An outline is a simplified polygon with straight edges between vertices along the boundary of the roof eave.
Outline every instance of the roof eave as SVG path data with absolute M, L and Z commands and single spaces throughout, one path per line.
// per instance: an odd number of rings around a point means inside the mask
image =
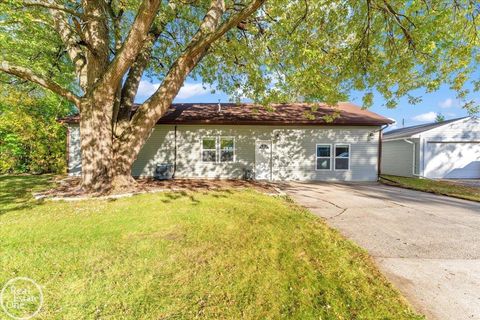
M 258 125 L 281 126 L 344 126 L 381 126 L 389 123 L 383 122 L 334 122 L 330 123 L 324 122 L 300 121 L 242 121 L 232 122 L 228 121 L 206 120 L 179 121 L 178 121 L 173 120 L 169 121 L 161 121 L 157 122 L 157 125 L 165 124 L 176 125 Z
M 232 122 L 228 121 L 204 120 L 180 121 L 176 121 L 174 120 L 170 121 L 164 120 L 156 123 L 156 125 L 257 125 L 280 126 L 349 126 L 380 126 L 390 124 L 386 122 L 335 122 L 330 123 L 326 122 L 298 121 L 242 121 Z M 57 119 L 57 122 L 64 124 L 79 124 L 79 119 Z

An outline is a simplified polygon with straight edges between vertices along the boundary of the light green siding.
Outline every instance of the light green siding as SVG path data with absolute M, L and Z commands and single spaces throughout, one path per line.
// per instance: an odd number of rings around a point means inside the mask
M 132 168 L 132 176 L 153 176 L 158 163 L 175 163 L 175 143 L 177 147 L 176 166 L 176 178 L 243 178 L 246 170 L 254 171 L 255 163 L 255 140 L 272 140 L 272 180 L 376 181 L 377 177 L 378 145 L 378 127 L 350 126 L 305 126 L 301 127 L 289 126 L 220 126 L 209 125 L 205 126 L 189 125 L 178 126 L 175 140 L 175 127 L 171 125 L 157 125 L 141 151 Z M 350 144 L 350 169 L 346 171 L 319 171 L 315 170 L 316 156 L 316 144 Z M 231 163 L 202 163 L 201 158 L 201 148 L 202 138 L 208 136 L 227 136 L 235 138 L 235 161 Z M 74 159 L 80 159 L 79 134 L 79 130 L 71 130 L 70 141 L 79 144 L 75 146 L 71 145 L 69 151 Z M 70 173 L 78 173 L 78 170 L 71 170 Z
M 377 179 L 378 143 L 378 127 L 341 127 L 335 126 L 293 127 L 255 126 L 212 126 L 183 125 L 177 127 L 177 162 L 176 178 L 242 178 L 247 170 L 254 170 L 255 158 L 255 140 L 272 140 L 273 145 L 272 168 L 272 174 L 273 180 L 334 180 L 357 181 L 373 181 Z M 139 155 L 131 173 L 135 176 L 150 176 L 154 174 L 155 165 L 159 163 L 174 163 L 174 126 L 168 125 L 159 125 L 155 129 Z M 350 144 L 351 148 L 350 171 L 315 171 L 315 152 L 316 144 L 334 144 Z M 235 138 L 235 163 L 202 163 L 201 158 L 201 139 L 208 136 L 230 136 Z
M 390 141 L 384 141 L 382 148 L 382 162 L 381 170 L 382 174 L 386 174 L 400 176 L 413 176 L 414 164 L 414 143 L 410 143 L 406 141 L 402 140 L 394 140 Z
M 68 130 L 68 171 L 69 175 L 79 175 L 81 172 L 81 158 L 80 135 L 80 130 L 78 125 L 69 125 Z

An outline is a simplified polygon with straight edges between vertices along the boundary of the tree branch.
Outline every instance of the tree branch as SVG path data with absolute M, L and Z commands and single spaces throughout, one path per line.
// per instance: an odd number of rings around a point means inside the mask
M 68 8 L 62 5 L 54 3 L 50 3 L 38 1 L 23 1 L 22 5 L 29 7 L 29 6 L 34 7 L 41 7 L 52 10 L 61 11 L 77 17 L 83 19 L 88 18 L 87 16 L 74 10 Z
M 143 47 L 142 51 L 138 56 L 136 60 L 131 67 L 122 89 L 120 102 L 113 114 L 113 122 L 116 128 L 115 132 L 118 136 L 127 126 L 130 119 L 130 115 L 142 76 L 150 60 L 153 47 L 163 30 L 165 24 L 153 26 Z
M 107 70 L 100 81 L 97 82 L 96 88 L 113 95 L 126 71 L 134 62 L 136 58 L 141 51 L 150 29 L 157 14 L 161 0 L 144 0 L 139 8 L 138 13 L 126 39 L 115 58 L 110 64 Z
M 110 1 L 105 1 L 106 10 L 108 13 L 112 22 L 114 41 L 114 53 L 116 53 L 121 47 L 121 28 L 120 23 L 122 19 L 124 13 L 123 8 L 119 10 L 118 14 L 116 14 L 114 9 L 113 2 L 112 0 L 108 0 Z
M 55 93 L 61 96 L 74 103 L 78 107 L 80 104 L 80 98 L 76 95 L 68 90 L 63 88 L 56 83 L 48 79 L 45 79 L 37 75 L 32 71 L 26 68 L 18 66 L 11 65 L 6 62 L 2 62 L 0 65 L 0 71 L 10 74 L 22 79 L 30 81 L 50 90 Z
M 79 44 L 81 36 L 76 34 L 70 27 L 68 20 L 65 13 L 55 10 L 51 10 L 50 12 L 54 22 L 54 27 L 61 39 L 66 48 L 68 55 L 70 59 L 73 63 L 75 67 L 75 71 L 81 88 L 85 91 L 87 84 L 87 77 L 85 68 L 86 64 L 86 59 L 83 50 Z
M 163 92 L 162 91 L 167 79 L 178 72 L 179 65 L 188 61 L 195 65 L 199 62 L 194 60 L 202 57 L 206 50 L 211 44 L 222 36 L 228 31 L 239 24 L 243 20 L 249 16 L 259 8 L 266 0 L 254 0 L 240 11 L 236 14 L 232 15 L 229 19 L 222 24 L 219 25 L 221 17 L 225 9 L 223 1 L 217 0 L 212 0 L 212 4 L 204 19 L 198 31 L 192 39 L 189 45 L 184 52 L 174 63 L 170 69 L 163 83 L 153 95 L 144 103 L 146 104 L 155 106 L 163 96 Z
M 243 20 L 249 16 L 259 8 L 266 0 L 253 0 L 250 4 L 246 5 L 243 9 L 236 14 L 233 15 L 216 29 L 217 30 L 206 32 L 200 28 L 199 32 L 192 40 L 191 44 L 187 48 L 184 55 L 194 55 L 199 53 L 205 48 L 221 37 L 227 32 L 231 29 L 239 24 Z M 208 22 L 207 20 L 207 25 L 203 28 L 209 29 Z
M 416 45 L 414 40 L 409 30 L 403 25 L 401 20 L 400 20 L 399 16 L 404 17 L 411 25 L 415 27 L 415 24 L 407 17 L 403 15 L 396 12 L 390 4 L 390 3 L 384 0 L 385 7 L 384 10 L 388 13 L 394 18 L 394 22 L 399 26 L 402 32 L 407 40 L 408 44 L 415 50 L 416 50 Z
M 222 16 L 225 11 L 225 5 L 223 0 L 212 0 L 211 5 L 196 35 L 193 37 L 191 42 L 184 52 L 173 64 L 168 72 L 159 88 L 137 111 L 133 117 L 128 128 L 124 130 L 120 138 L 124 143 L 121 147 L 131 149 L 138 153 L 139 149 L 148 136 L 151 130 L 160 117 L 167 111 L 191 70 L 196 66 L 206 53 L 210 45 L 243 20 L 255 12 L 266 0 L 254 0 L 247 5 L 240 11 L 232 16 L 222 24 L 220 24 Z

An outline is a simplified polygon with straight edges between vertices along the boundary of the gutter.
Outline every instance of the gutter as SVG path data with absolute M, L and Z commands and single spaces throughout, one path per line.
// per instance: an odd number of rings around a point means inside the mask
M 71 174 L 70 173 L 69 170 L 70 172 L 70 126 L 66 125 L 65 128 L 66 126 L 66 167 L 67 175 Z M 63 122 L 62 124 L 64 125 Z
M 232 118 L 234 119 L 196 119 L 161 119 L 155 123 L 158 125 L 233 125 L 237 126 L 241 125 L 250 126 L 254 125 L 275 126 L 384 126 L 384 125 L 388 126 L 391 124 L 386 121 L 354 121 L 356 120 L 349 121 L 335 122 L 328 123 L 324 121 L 300 120 L 258 120 L 250 119 L 248 120 Z M 79 119 L 78 115 L 58 119 L 59 122 L 70 124 L 75 124 L 79 123 Z
M 177 125 L 175 125 L 174 128 L 174 163 L 173 170 L 172 179 L 175 179 L 176 172 L 177 166 Z

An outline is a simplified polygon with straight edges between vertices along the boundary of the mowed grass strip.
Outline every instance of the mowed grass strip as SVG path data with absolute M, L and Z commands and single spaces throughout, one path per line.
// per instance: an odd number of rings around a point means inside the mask
M 416 190 L 464 199 L 480 202 L 480 187 L 467 186 L 452 182 L 418 178 L 412 177 L 402 177 L 398 176 L 382 175 L 380 181 L 385 184 Z
M 0 215 L 0 246 L 1 250 L 0 285 L 17 276 L 31 277 L 43 287 L 45 302 L 39 317 L 45 319 L 320 319 L 420 319 L 377 270 L 368 255 L 308 212 L 285 199 L 266 196 L 252 190 L 200 193 L 163 193 L 143 195 L 112 201 L 46 202 L 15 210 L 6 211 Z

